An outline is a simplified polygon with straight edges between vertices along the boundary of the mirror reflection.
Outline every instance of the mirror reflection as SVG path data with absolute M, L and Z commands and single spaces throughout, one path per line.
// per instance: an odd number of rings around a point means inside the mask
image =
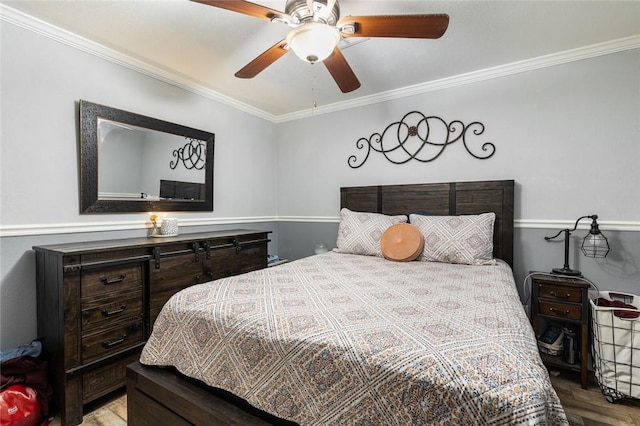
M 106 106 L 79 100 L 79 121 L 80 213 L 120 213 L 154 211 L 213 211 L 214 134 L 209 132 Z
M 129 124 L 98 118 L 98 200 L 181 200 L 205 200 L 205 179 L 206 145 L 204 141 L 144 128 Z

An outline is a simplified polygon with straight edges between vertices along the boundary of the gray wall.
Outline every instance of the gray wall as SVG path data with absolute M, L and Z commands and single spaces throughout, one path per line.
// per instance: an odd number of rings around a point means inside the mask
M 317 242 L 336 243 L 340 186 L 492 179 L 516 179 L 516 264 L 514 269 L 519 285 L 529 269 L 548 270 L 562 263 L 562 246 L 544 242 L 543 236 L 570 225 L 580 215 L 596 213 L 602 217 L 602 229 L 610 237 L 614 252 L 604 261 L 575 256 L 572 264 L 607 289 L 625 289 L 639 294 L 640 236 L 640 139 L 640 51 L 633 50 L 347 110 L 277 124 L 203 94 L 154 77 L 5 21 L 0 27 L 1 104 L 0 205 L 0 347 L 4 349 L 28 342 L 36 336 L 34 245 L 145 235 L 148 214 L 79 215 L 78 144 L 76 103 L 80 98 L 216 133 L 214 190 L 215 212 L 171 214 L 179 218 L 181 233 L 236 228 L 273 230 L 270 252 L 294 259 L 312 254 Z M 346 163 L 360 137 L 367 137 L 412 110 L 466 122 L 478 120 L 486 124 L 485 138 L 497 145 L 496 155 L 486 162 L 470 157 L 459 144 L 450 146 L 436 162 L 393 165 L 374 155 L 361 169 L 351 170 Z M 601 161 L 596 168 L 588 164 L 592 158 Z
M 600 287 L 640 294 L 640 124 L 640 48 L 488 80 L 363 107 L 279 124 L 277 131 L 278 168 L 278 214 L 289 223 L 279 225 L 280 251 L 283 256 L 311 254 L 317 241 L 326 240 L 335 243 L 339 205 L 339 187 L 344 186 L 498 179 L 516 179 L 515 218 L 516 224 L 514 273 L 520 287 L 529 270 L 547 271 L 563 265 L 563 244 L 546 242 L 544 236 L 555 234 L 559 229 L 572 227 L 579 216 L 598 214 L 602 231 L 609 237 L 613 251 L 606 259 L 589 259 L 580 254 L 576 243 L 587 233 L 590 222 L 586 219 L 572 236 L 570 266 L 580 270 Z M 414 110 L 450 121 L 456 119 L 464 122 L 481 121 L 487 128 L 473 147 L 487 141 L 495 143 L 497 153 L 488 160 L 478 160 L 469 155 L 460 143 L 450 145 L 437 160 L 429 163 L 410 162 L 400 165 L 391 164 L 380 154 L 373 152 L 365 164 L 356 170 L 346 165 L 349 155 L 357 154 L 356 141 L 377 132 Z
M 571 237 L 570 256 L 570 268 L 579 270 L 601 290 L 617 290 L 640 295 L 640 237 L 638 232 L 604 230 L 614 250 L 605 259 L 585 258 L 579 250 L 579 243 L 589 230 L 577 230 Z M 514 275 L 523 303 L 527 302 L 530 297 L 530 283 L 527 276 L 533 271 L 549 272 L 554 268 L 563 266 L 564 258 L 564 242 L 550 243 L 544 241 L 544 237 L 556 234 L 557 229 L 536 229 L 520 227 L 515 229 L 514 242 Z M 338 229 L 337 218 L 335 223 L 329 222 L 316 223 L 288 221 L 278 223 L 279 253 L 281 257 L 293 260 L 314 254 L 316 244 L 323 242 L 334 248 Z
M 640 191 L 635 190 L 640 184 L 640 48 L 441 90 L 358 108 L 331 113 L 279 124 L 277 130 L 278 170 L 278 212 L 280 216 L 337 216 L 339 186 L 494 179 L 515 179 L 517 184 L 515 214 L 517 220 L 541 223 L 545 221 L 573 221 L 580 216 L 593 213 L 599 214 L 603 222 L 639 225 L 640 219 Z M 355 146 L 358 139 L 381 131 L 410 111 L 439 116 L 446 120 L 479 121 L 486 125 L 484 134 L 468 142 L 477 151 L 482 142 L 490 141 L 496 145 L 496 154 L 488 160 L 478 160 L 467 153 L 460 142 L 450 145 L 438 159 L 430 163 L 410 162 L 400 165 L 391 164 L 381 154 L 373 153 L 362 167 L 352 170 L 347 164 L 348 156 L 359 153 Z
M 0 27 L 1 102 L 0 201 L 0 347 L 4 349 L 29 342 L 36 337 L 35 258 L 30 248 L 34 245 L 146 235 L 148 213 L 108 215 L 79 215 L 79 202 L 77 101 L 82 99 L 212 132 L 216 134 L 214 176 L 214 212 L 172 213 L 179 221 L 181 232 L 234 228 L 275 230 L 276 196 L 275 130 L 273 123 L 129 68 L 12 24 L 2 20 Z M 269 251 L 277 251 L 277 236 L 274 231 Z

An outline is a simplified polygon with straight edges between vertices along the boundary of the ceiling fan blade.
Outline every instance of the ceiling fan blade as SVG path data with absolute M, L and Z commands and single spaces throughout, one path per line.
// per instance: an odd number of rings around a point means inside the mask
M 284 13 L 264 6 L 241 0 L 191 0 L 191 1 L 211 6 L 236 12 L 262 19 L 270 21 L 275 18 L 280 18 L 281 20 L 288 21 L 290 20 L 290 16 Z
M 235 76 L 239 78 L 253 78 L 289 51 L 289 50 L 284 47 L 287 46 L 286 40 L 281 40 L 261 54 L 236 73 Z
M 323 61 L 326 67 L 343 93 L 347 93 L 355 90 L 359 88 L 361 84 L 340 50 L 336 47 L 331 55 Z
M 339 29 L 344 26 L 354 25 L 354 31 L 341 31 L 341 35 L 345 37 L 382 37 L 405 38 L 422 38 L 431 39 L 440 38 L 445 32 L 449 23 L 449 16 L 445 14 L 431 14 L 426 15 L 354 16 L 348 16 L 340 19 L 337 25 Z

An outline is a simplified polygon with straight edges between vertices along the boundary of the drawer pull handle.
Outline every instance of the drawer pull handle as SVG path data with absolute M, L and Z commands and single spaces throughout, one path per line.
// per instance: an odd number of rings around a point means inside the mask
M 116 340 L 110 341 L 104 341 L 103 340 L 102 345 L 104 349 L 108 349 L 123 343 L 126 340 L 127 336 L 125 333 L 121 338 Z
M 567 299 L 572 295 L 569 293 L 556 293 L 555 291 L 551 291 L 549 294 L 554 297 L 562 299 Z
M 100 281 L 105 285 L 110 285 L 120 283 L 124 281 L 127 275 L 123 273 L 117 278 L 111 280 L 109 279 L 105 276 L 100 277 Z
M 122 313 L 126 308 L 126 304 L 122 304 L 124 305 L 121 305 L 120 309 L 109 311 L 107 309 L 103 309 L 102 312 L 102 313 L 104 317 L 108 317 Z
M 558 313 L 563 315 L 567 315 L 571 312 L 570 311 L 565 309 L 565 310 L 556 309 L 556 308 L 551 307 L 550 306 L 549 311 L 556 313 Z
M 210 241 L 206 241 L 202 243 L 202 245 L 205 251 L 206 255 L 206 259 L 209 260 L 211 257 L 211 246 L 209 242 Z

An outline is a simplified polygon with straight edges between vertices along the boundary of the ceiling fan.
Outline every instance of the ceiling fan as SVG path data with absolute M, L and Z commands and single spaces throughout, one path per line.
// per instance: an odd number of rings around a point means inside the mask
M 285 13 L 264 6 L 241 0 L 191 0 L 199 3 L 244 14 L 273 22 L 283 23 L 292 28 L 286 38 L 276 43 L 249 63 L 234 75 L 239 78 L 253 78 L 285 54 L 291 50 L 302 59 L 310 63 L 323 62 L 343 93 L 348 93 L 360 87 L 360 82 L 338 47 L 341 37 L 371 37 L 436 39 L 441 37 L 448 27 L 449 16 L 445 14 L 347 16 L 341 19 L 338 0 L 286 0 Z

